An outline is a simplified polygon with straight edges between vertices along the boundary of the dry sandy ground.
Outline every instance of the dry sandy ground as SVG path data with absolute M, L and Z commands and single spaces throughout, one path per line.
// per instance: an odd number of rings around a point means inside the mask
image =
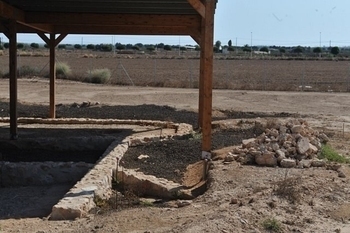
M 323 168 L 295 169 L 270 168 L 240 165 L 236 163 L 224 164 L 220 161 L 214 161 L 214 169 L 210 171 L 211 183 L 209 190 L 203 195 L 194 200 L 190 205 L 181 208 L 163 207 L 150 207 L 134 208 L 121 211 L 110 211 L 74 221 L 49 221 L 45 218 L 0 219 L 0 232 L 250 232 L 269 232 L 263 226 L 264 221 L 274 219 L 281 225 L 281 232 L 350 232 L 350 169 L 344 165 L 345 178 L 338 177 L 337 172 Z M 326 129 L 334 135 L 331 141 L 345 153 L 349 151 L 348 135 L 350 120 L 350 99 L 347 93 L 275 92 L 239 91 L 216 90 L 213 94 L 213 108 L 246 112 L 298 113 L 307 118 L 312 127 Z M 145 104 L 168 105 L 179 109 L 196 110 L 198 101 L 198 90 L 190 89 L 179 89 L 136 87 L 118 87 L 75 83 L 59 80 L 57 87 L 57 103 L 80 103 L 84 101 L 99 102 L 106 105 L 140 105 Z M 19 80 L 19 100 L 31 103 L 48 104 L 48 84 L 46 80 L 39 79 Z M 0 80 L 0 98 L 8 98 L 8 80 Z

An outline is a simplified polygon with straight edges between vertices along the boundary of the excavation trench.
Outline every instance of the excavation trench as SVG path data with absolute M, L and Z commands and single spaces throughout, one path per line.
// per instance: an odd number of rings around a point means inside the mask
M 0 178 L 1 183 L 0 218 L 19 217 L 48 217 L 53 220 L 72 219 L 85 216 L 92 210 L 96 208 L 96 200 L 109 200 L 113 195 L 113 174 L 121 179 L 116 181 L 123 185 L 124 190 L 132 190 L 134 194 L 141 196 L 160 198 L 165 200 L 182 198 L 191 199 L 203 192 L 206 182 L 202 180 L 203 168 L 196 168 L 201 170 L 195 182 L 185 184 L 154 175 L 150 175 L 132 168 L 123 167 L 118 161 L 122 161 L 129 148 L 137 147 L 150 143 L 156 143 L 166 144 L 176 138 L 188 134 L 192 131 L 192 127 L 188 125 L 176 124 L 159 127 L 159 123 L 146 122 L 134 125 L 101 125 L 96 129 L 88 129 L 85 133 L 82 125 L 78 130 L 66 125 L 56 126 L 51 123 L 48 127 L 51 134 L 45 131 L 46 127 L 38 129 L 37 125 L 29 124 L 22 128 L 23 135 L 16 141 L 7 140 L 4 136 L 5 127 L 0 127 Z M 17 209 L 10 205 L 22 204 Z M 191 163 L 183 161 L 187 165 Z M 180 171 L 185 173 L 185 169 Z

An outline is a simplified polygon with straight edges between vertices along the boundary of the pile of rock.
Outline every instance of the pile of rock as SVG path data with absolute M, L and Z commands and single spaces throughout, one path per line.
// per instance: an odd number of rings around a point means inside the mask
M 314 167 L 325 166 L 325 162 L 317 159 L 322 143 L 327 143 L 328 137 L 323 133 L 321 133 L 309 127 L 306 121 L 301 119 L 291 119 L 284 123 L 278 121 L 270 122 L 264 132 L 260 136 L 242 141 L 242 145 L 233 149 L 233 150 L 225 159 L 226 161 L 235 160 L 245 164 L 256 164 L 264 166 L 276 166 L 278 165 L 289 168 L 294 167 L 301 167 L 299 168 L 314 166 Z

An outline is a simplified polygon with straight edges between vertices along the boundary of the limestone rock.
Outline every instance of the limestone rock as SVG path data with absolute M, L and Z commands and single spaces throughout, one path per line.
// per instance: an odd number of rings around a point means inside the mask
M 242 155 L 236 160 L 242 164 L 254 164 L 255 160 L 255 157 L 250 154 L 246 154 Z
M 230 153 L 229 152 L 225 158 L 224 157 L 224 162 L 231 162 L 235 161 L 238 157 L 238 155 Z
M 283 166 L 288 167 L 297 167 L 324 166 L 324 162 L 315 161 L 312 166 L 312 159 L 317 158 L 317 155 L 321 147 L 321 143 L 329 141 L 328 137 L 324 134 L 312 129 L 304 119 L 291 119 L 285 123 L 277 122 L 279 123 L 271 122 L 266 125 L 270 128 L 266 128 L 263 133 L 255 138 L 252 138 L 242 141 L 242 146 L 239 152 L 233 152 L 240 156 L 239 161 L 246 163 L 250 163 L 253 157 L 253 161 L 259 165 L 272 166 L 278 165 L 277 163 L 281 165 L 282 160 L 287 159 L 291 159 L 291 161 L 287 160 L 283 162 Z M 304 161 L 300 164 L 299 161 L 308 159 L 311 161 Z
M 291 131 L 293 134 L 297 134 L 302 132 L 303 130 L 303 126 L 301 125 L 294 125 L 291 129 Z
M 310 168 L 312 164 L 312 160 L 306 160 L 302 159 L 304 160 L 299 161 L 299 166 L 300 164 L 301 168 Z
M 293 159 L 283 159 L 280 163 L 281 166 L 285 168 L 292 168 L 296 166 L 296 161 Z
M 305 137 L 302 137 L 298 140 L 297 145 L 297 149 L 298 153 L 303 154 L 305 154 L 310 148 L 310 146 L 309 139 Z
M 256 145 L 255 138 L 251 138 L 249 139 L 243 140 L 242 143 L 243 148 L 250 148 Z
M 326 166 L 326 162 L 322 160 L 312 160 L 311 166 L 314 167 L 322 167 Z
M 322 132 L 319 136 L 321 143 L 327 143 L 329 140 L 329 138 L 323 133 Z
M 270 152 L 266 152 L 259 156 L 257 156 L 255 157 L 255 161 L 258 165 L 267 166 L 276 166 L 277 164 L 277 158 L 276 158 L 274 153 Z
M 318 152 L 318 148 L 312 144 L 310 142 L 309 144 L 309 151 L 310 153 L 315 154 Z

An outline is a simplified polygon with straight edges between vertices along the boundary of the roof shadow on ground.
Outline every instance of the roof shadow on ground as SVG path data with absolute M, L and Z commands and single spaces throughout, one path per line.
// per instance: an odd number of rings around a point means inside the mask
M 8 187 L 4 187 L 0 188 L 0 207 L 0 220 L 14 218 L 38 218 L 47 217 L 51 212 L 52 208 L 65 194 L 72 186 L 72 184 L 58 184 L 60 185 L 44 186 Z

